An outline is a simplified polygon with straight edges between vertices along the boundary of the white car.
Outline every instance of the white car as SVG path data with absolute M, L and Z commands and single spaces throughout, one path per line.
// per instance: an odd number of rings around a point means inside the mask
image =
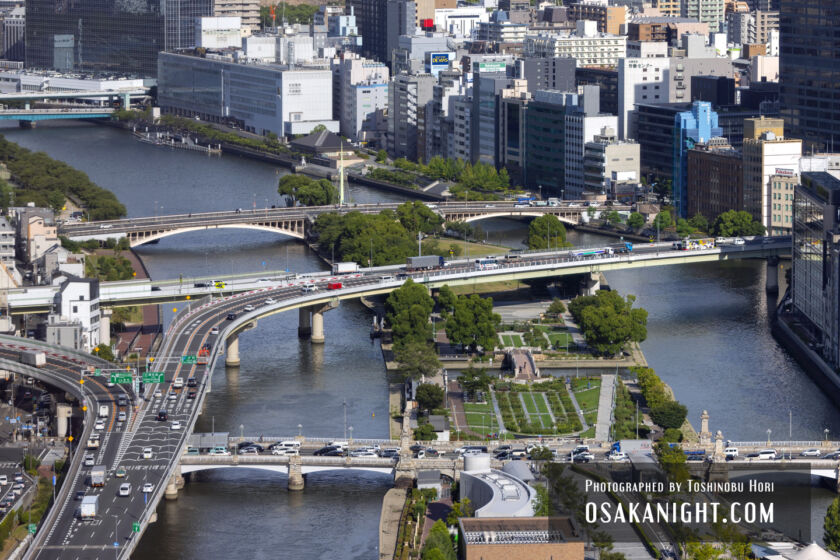
M 810 448 L 805 450 L 800 453 L 801 456 L 808 457 L 818 457 L 821 455 L 821 451 L 818 449 L 814 448 Z
M 142 487 L 142 492 L 145 493 L 150 493 L 154 491 L 154 486 L 152 483 L 146 482 Z
M 173 392 L 170 392 L 168 395 L 168 399 L 171 400 L 176 400 L 177 398 L 177 394 Z
M 117 418 L 118 422 L 125 422 L 127 419 L 127 413 L 124 411 L 120 411 Z
M 218 335 L 220 331 L 219 327 L 215 326 L 217 327 L 213 327 L 210 332 L 211 335 Z
M 375 452 L 371 451 L 365 451 L 367 450 L 363 451 L 354 451 L 350 453 L 351 458 L 352 457 L 378 457 L 378 456 Z
M 272 305 L 276 303 L 276 302 L 273 298 L 269 298 L 264 301 L 264 305 Z
M 293 448 L 276 448 L 272 451 L 272 455 L 281 456 L 295 456 L 299 455 L 298 450 Z
M 8 479 L 7 475 L 0 475 L 0 486 L 4 486 L 8 484 Z
M 145 459 L 151 459 L 153 454 L 152 448 L 148 447 L 143 449 L 142 456 Z
M 154 396 L 156 398 L 162 398 L 163 394 L 162 395 L 162 390 L 159 389 L 155 391 Z
M 255 310 L 254 306 L 250 304 L 248 304 L 242 309 L 246 312 L 250 312 Z
M 629 460 L 629 458 L 627 454 L 623 452 L 615 452 L 608 455 L 609 461 L 619 462 L 623 462 Z
M 105 430 L 105 424 L 104 420 L 97 420 L 94 426 L 94 429 L 98 431 Z
M 171 430 L 180 430 L 181 428 L 181 422 L 176 420 L 177 421 L 173 421 L 170 426 Z
M 180 377 L 176 377 L 173 381 L 173 388 L 178 389 L 182 388 L 184 386 L 184 382 L 183 378 L 179 376 Z
M 94 466 L 95 464 L 95 456 L 92 454 L 86 454 L 84 457 L 84 466 Z
M 119 490 L 119 496 L 124 497 L 129 496 L 131 491 L 131 484 L 129 483 L 124 483 L 120 485 Z
M 737 237 L 739 238 L 735 238 L 733 242 L 734 245 L 745 245 L 745 241 L 743 238 Z

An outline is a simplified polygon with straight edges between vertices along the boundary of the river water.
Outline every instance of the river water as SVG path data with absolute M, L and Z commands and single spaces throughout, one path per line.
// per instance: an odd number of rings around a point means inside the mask
M 702 410 L 709 410 L 711 430 L 722 430 L 726 439 L 747 440 L 780 439 L 820 439 L 825 428 L 838 435 L 840 412 L 769 334 L 763 261 L 732 262 L 611 272 L 607 277 L 613 289 L 638 296 L 637 304 L 649 311 L 648 339 L 641 345 L 649 362 L 689 408 L 689 418 L 697 428 Z M 343 400 L 347 402 L 347 422 L 356 437 L 387 437 L 387 384 L 378 347 L 368 339 L 370 316 L 359 303 L 345 303 L 325 315 L 326 343 L 321 347 L 297 340 L 297 313 L 276 314 L 241 336 L 242 367 L 216 370 L 205 412 L 196 429 L 275 435 L 305 434 L 312 436 L 342 436 L 345 428 Z M 160 522 L 149 528 L 135 556 L 140 559 L 218 557 L 222 551 L 258 558 L 375 558 L 381 499 L 391 482 L 387 477 L 374 474 L 351 476 L 324 474 L 309 476 L 303 493 L 287 493 L 284 476 L 260 471 L 234 470 L 203 474 L 186 485 L 178 500 L 159 507 Z M 120 130 L 83 123 L 40 123 L 36 130 L 24 130 L 2 122 L 0 132 L 27 148 L 43 151 L 88 173 L 93 181 L 113 191 L 134 216 L 270 206 L 279 203 L 275 182 L 283 172 L 268 164 L 228 156 L 214 157 L 141 144 Z M 307 271 L 324 269 L 324 264 L 301 242 L 261 232 L 225 230 L 174 236 L 137 250 L 154 279 L 280 269 Z M 497 220 L 481 224 L 489 241 L 520 246 L 527 230 L 520 222 Z M 349 199 L 359 202 L 401 200 L 399 196 L 350 185 Z M 578 246 L 603 243 L 601 236 L 570 232 L 569 239 Z M 814 525 L 822 518 L 822 507 L 814 509 Z M 817 492 L 820 504 L 830 495 Z M 813 537 L 822 536 L 816 525 Z

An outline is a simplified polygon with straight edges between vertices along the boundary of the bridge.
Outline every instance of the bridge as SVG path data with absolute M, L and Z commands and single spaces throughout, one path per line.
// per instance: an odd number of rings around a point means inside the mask
M 0 120 L 36 121 L 62 119 L 89 119 L 110 118 L 116 109 L 109 107 L 92 107 L 88 108 L 76 107 L 70 108 L 30 108 L 18 109 L 12 108 L 0 110 Z
M 334 205 L 325 206 L 237 209 L 230 211 L 155 216 L 93 222 L 64 223 L 59 226 L 59 234 L 78 241 L 93 239 L 104 240 L 108 238 L 128 238 L 132 247 L 155 241 L 169 236 L 192 231 L 205 231 L 226 228 L 247 229 L 272 232 L 299 239 L 305 238 L 309 227 L 320 214 L 357 212 L 368 213 L 378 213 L 384 210 L 394 210 L 402 203 L 382 203 L 380 204 Z M 581 203 L 570 202 L 557 206 L 534 206 L 520 205 L 513 202 L 442 202 L 428 205 L 446 221 L 459 221 L 470 222 L 493 218 L 532 218 L 547 214 L 554 215 L 566 224 L 575 225 L 582 222 L 581 216 L 589 210 Z M 604 208 L 619 211 L 630 211 L 630 206 L 612 206 Z

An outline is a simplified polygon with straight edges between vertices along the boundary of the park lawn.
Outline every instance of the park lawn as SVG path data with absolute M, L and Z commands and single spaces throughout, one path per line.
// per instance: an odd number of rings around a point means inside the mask
M 471 431 L 485 435 L 498 432 L 498 423 L 497 425 L 495 414 L 471 413 L 467 413 L 465 414 L 467 421 L 468 427 Z
M 514 346 L 517 348 L 524 346 L 524 344 L 522 340 L 521 335 L 516 334 L 512 335 L 511 334 L 511 339 Z
M 553 430 L 554 429 L 554 425 L 552 421 L 550 416 L 547 414 L 540 414 L 539 417 L 543 427 Z
M 577 401 L 582 411 L 597 410 L 599 401 L 600 391 L 600 387 L 573 393 Z
M 533 398 L 535 403 L 538 410 L 541 414 L 548 414 L 548 407 L 546 403 L 544 396 L 543 398 L 544 393 L 529 393 Z
M 580 433 L 579 437 L 582 439 L 593 438 L 595 437 L 595 426 L 590 426 L 588 429 Z
M 464 411 L 467 413 L 475 412 L 480 413 L 488 413 L 493 412 L 493 408 L 491 404 L 487 403 L 488 404 L 468 403 L 464 403 Z
M 548 334 L 548 337 L 552 345 L 553 345 L 557 348 L 564 348 L 573 344 L 573 340 L 571 335 L 566 332 L 553 332 Z
M 512 347 L 513 343 L 510 335 L 501 335 L 502 342 L 504 347 Z
M 601 382 L 600 377 L 579 377 L 571 380 L 572 390 L 576 392 L 597 387 L 599 387 Z
M 538 412 L 537 407 L 534 402 L 532 394 L 528 392 L 524 392 L 519 394 L 521 394 L 524 401 L 525 407 L 528 413 L 528 414 L 532 416 Z
M 597 410 L 595 411 L 585 412 L 584 415 L 584 420 L 585 418 L 587 424 L 591 426 L 596 424 L 597 420 Z

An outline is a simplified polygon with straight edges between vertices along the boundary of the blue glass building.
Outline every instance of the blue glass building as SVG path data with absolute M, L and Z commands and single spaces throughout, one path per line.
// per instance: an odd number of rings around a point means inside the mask
M 718 114 L 712 110 L 711 103 L 703 101 L 694 101 L 691 106 L 690 110 L 678 113 L 675 117 L 675 128 L 673 152 L 673 202 L 679 217 L 687 218 L 687 152 L 693 148 L 696 143 L 707 142 L 710 138 L 722 136 L 724 132 L 718 123 Z

